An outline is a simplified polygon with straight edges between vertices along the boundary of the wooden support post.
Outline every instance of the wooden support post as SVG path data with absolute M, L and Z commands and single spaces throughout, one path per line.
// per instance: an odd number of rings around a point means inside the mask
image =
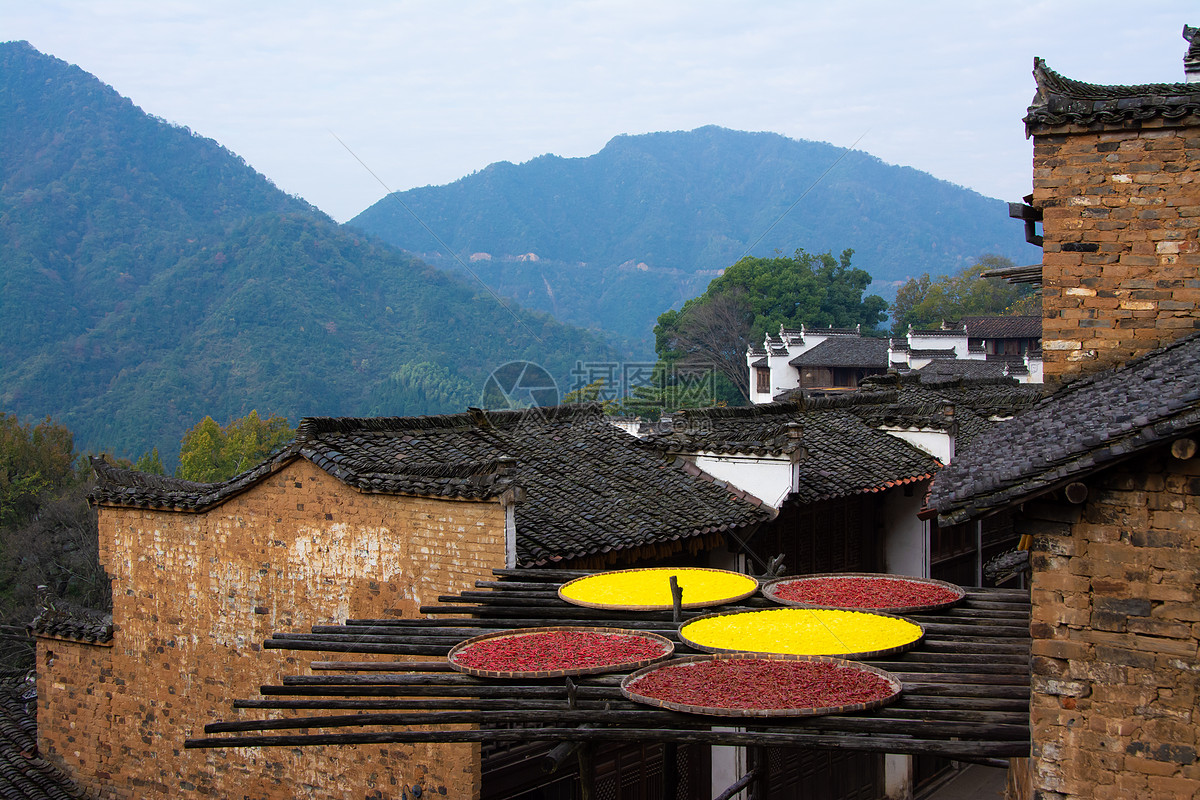
M 595 765 L 594 758 L 596 745 L 591 742 L 582 742 L 577 751 L 577 756 L 579 769 L 580 791 L 580 800 L 595 800 Z
M 747 749 L 748 761 L 754 778 L 750 785 L 750 790 L 749 794 L 750 800 L 767 800 L 770 788 L 767 748 L 763 746 L 754 746 Z
M 677 576 L 671 574 L 669 581 L 673 602 L 673 621 L 677 623 L 682 622 L 682 599 L 683 591 L 677 580 Z
M 674 742 L 668 742 L 663 745 L 663 790 L 662 797 L 666 800 L 677 800 L 679 792 L 678 744 Z

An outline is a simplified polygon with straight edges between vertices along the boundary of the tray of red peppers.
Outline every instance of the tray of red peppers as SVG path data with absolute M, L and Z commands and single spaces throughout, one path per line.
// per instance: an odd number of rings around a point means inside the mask
M 953 606 L 966 596 L 962 587 L 941 580 L 875 573 L 826 573 L 776 579 L 765 584 L 762 588 L 763 595 L 774 602 L 791 607 L 825 608 L 903 613 L 914 613 L 941 610 Z
M 448 654 L 449 663 L 455 670 L 478 677 L 536 679 L 590 674 L 637 669 L 672 656 L 675 644 L 669 639 L 649 632 L 605 627 L 558 626 L 510 630 L 478 636 L 459 643 Z
M 760 717 L 811 716 L 858 712 L 883 706 L 898 698 L 902 690 L 901 682 L 886 671 L 867 665 L 832 657 L 732 653 L 684 657 L 648 666 L 628 675 L 621 683 L 622 693 L 631 701 L 687 713 L 720 716 Z

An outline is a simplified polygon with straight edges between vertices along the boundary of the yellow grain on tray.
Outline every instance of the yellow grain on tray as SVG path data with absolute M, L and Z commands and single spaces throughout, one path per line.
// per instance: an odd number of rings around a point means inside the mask
M 806 655 L 838 655 L 876 652 L 904 646 L 920 638 L 923 630 L 917 625 L 899 618 L 861 612 L 821 609 L 785 608 L 706 617 L 685 624 L 680 631 L 682 637 L 701 646 L 733 651 Z
M 669 582 L 670 576 L 675 575 L 683 591 L 683 604 L 713 603 L 744 595 L 757 587 L 755 579 L 736 573 L 705 569 L 681 568 L 666 569 L 625 570 L 598 574 L 563 587 L 564 598 L 583 603 L 610 605 L 641 606 L 671 606 L 673 602 Z

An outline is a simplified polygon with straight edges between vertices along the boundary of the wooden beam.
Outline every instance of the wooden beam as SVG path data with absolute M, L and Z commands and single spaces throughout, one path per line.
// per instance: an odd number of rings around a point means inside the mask
M 1194 457 L 1197 451 L 1197 443 L 1194 438 L 1184 437 L 1175 440 L 1171 446 L 1171 453 L 1176 459 L 1183 460 L 1188 460 Z

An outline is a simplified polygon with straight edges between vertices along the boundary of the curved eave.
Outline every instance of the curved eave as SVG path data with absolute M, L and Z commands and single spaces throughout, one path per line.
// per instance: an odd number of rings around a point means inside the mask
M 302 458 L 345 485 L 363 494 L 486 502 L 501 496 L 513 487 L 514 481 L 500 480 L 485 485 L 471 484 L 464 482 L 437 485 L 426 490 L 409 487 L 396 487 L 387 479 L 374 480 L 334 474 L 306 449 L 282 454 L 223 484 L 214 484 L 214 490 L 191 500 L 165 493 L 156 496 L 142 489 L 145 496 L 139 499 L 121 498 L 121 489 L 113 490 L 98 486 L 90 498 L 94 505 L 110 508 L 124 508 L 153 510 L 176 513 L 205 513 L 248 491 Z M 403 480 L 403 476 L 397 476 L 396 482 Z
M 1200 115 L 1200 83 L 1171 83 L 1124 86 L 1091 84 L 1067 78 L 1050 69 L 1041 58 L 1035 58 L 1033 74 L 1037 83 L 1037 93 L 1025 117 L 1027 135 L 1050 133 L 1080 126 L 1093 129 L 1137 127 L 1151 120 L 1161 120 L 1165 124 L 1184 122 L 1191 125 L 1195 121 L 1186 118 Z

